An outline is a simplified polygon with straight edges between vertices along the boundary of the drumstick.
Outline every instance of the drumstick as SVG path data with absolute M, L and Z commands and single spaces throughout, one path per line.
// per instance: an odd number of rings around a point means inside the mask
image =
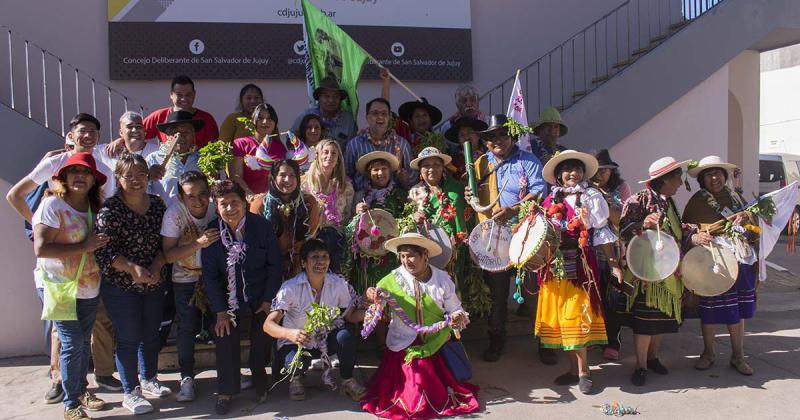
M 489 238 L 487 242 L 487 245 L 485 249 L 486 252 L 489 252 L 491 247 L 492 238 L 496 222 L 495 224 L 494 220 L 491 225 L 490 233 L 489 234 Z
M 370 220 L 374 227 L 375 223 L 375 222 L 370 213 L 369 208 L 366 211 L 366 213 Z M 362 202 L 368 206 L 368 205 L 365 200 L 366 199 L 362 199 Z

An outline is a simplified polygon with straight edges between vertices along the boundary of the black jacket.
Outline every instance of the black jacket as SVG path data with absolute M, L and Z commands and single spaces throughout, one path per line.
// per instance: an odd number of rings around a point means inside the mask
M 277 239 L 270 222 L 263 217 L 247 212 L 245 217 L 244 240 L 246 248 L 244 261 L 236 264 L 236 277 L 237 299 L 241 308 L 246 300 L 248 305 L 255 310 L 264 302 L 271 302 L 276 295 L 282 282 L 282 268 L 281 255 L 277 245 Z M 227 311 L 227 252 L 221 239 L 201 251 L 202 277 L 210 308 L 215 313 Z M 219 228 L 219 219 L 214 219 L 207 228 Z

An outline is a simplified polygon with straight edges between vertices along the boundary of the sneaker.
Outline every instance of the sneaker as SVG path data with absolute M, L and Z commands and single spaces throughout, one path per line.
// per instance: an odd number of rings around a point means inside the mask
M 142 391 L 147 394 L 152 396 L 161 398 L 167 396 L 171 394 L 171 389 L 167 387 L 160 384 L 156 376 L 150 380 L 140 379 L 141 387 Z
M 75 420 L 90 419 L 90 417 L 85 413 L 81 407 L 76 407 L 74 408 L 67 408 L 64 412 L 64 420 Z
M 246 390 L 252 387 L 253 384 L 251 376 L 247 376 L 243 375 L 240 378 L 240 389 L 242 390 Z
M 593 383 L 590 375 L 580 376 L 578 386 L 580 392 L 585 395 L 589 395 L 592 391 L 592 387 Z
M 44 400 L 46 404 L 55 404 L 63 401 L 64 393 L 62 385 L 59 381 L 58 383 L 52 383 L 50 388 L 44 396 Z
M 345 395 L 349 396 L 354 402 L 359 402 L 363 399 L 367 392 L 367 389 L 354 378 L 350 378 L 342 381 L 340 391 Z
M 225 399 L 218 397 L 215 403 L 215 413 L 219 415 L 225 415 L 229 413 L 231 409 L 232 399 L 231 397 L 225 398 Z
M 489 347 L 484 351 L 483 356 L 483 360 L 487 362 L 495 362 L 499 360 L 505 349 L 505 338 L 500 336 L 490 336 Z
M 665 375 L 669 373 L 666 367 L 662 365 L 658 358 L 654 358 L 647 361 L 647 369 L 661 375 Z
M 98 388 L 103 389 L 110 391 L 117 392 L 123 389 L 122 383 L 113 376 L 95 376 L 95 382 Z
M 105 401 L 96 397 L 96 396 L 91 393 L 87 391 L 82 395 L 78 397 L 81 407 L 87 410 L 92 411 L 98 411 L 103 409 L 105 405 Z
M 195 400 L 195 389 L 194 385 L 193 378 L 189 377 L 184 377 L 180 383 L 180 390 L 177 395 L 177 402 L 189 402 Z
M 142 395 L 141 387 L 137 386 L 130 394 L 124 394 L 122 406 L 127 409 L 133 414 L 138 415 L 152 412 L 154 408 Z
M 647 371 L 648 370 L 644 369 L 639 368 L 641 369 L 636 369 L 633 374 L 631 380 L 632 384 L 636 386 L 644 386 L 646 382 L 646 375 Z
M 298 401 L 304 400 L 306 398 L 305 389 L 300 377 L 299 376 L 291 379 L 289 386 L 289 396 L 291 400 Z

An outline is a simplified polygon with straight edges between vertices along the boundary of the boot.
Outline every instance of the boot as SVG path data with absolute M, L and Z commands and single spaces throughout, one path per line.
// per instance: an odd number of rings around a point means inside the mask
M 488 348 L 484 351 L 483 356 L 484 361 L 491 362 L 495 362 L 499 360 L 505 349 L 505 342 L 506 340 L 504 336 L 494 335 L 490 335 L 489 344 Z

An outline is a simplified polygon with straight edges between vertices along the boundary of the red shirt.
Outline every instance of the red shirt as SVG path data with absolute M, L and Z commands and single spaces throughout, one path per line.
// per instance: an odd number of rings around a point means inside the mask
M 204 111 L 197 109 L 194 115 L 193 119 L 203 120 L 204 124 L 202 128 L 195 133 L 195 143 L 198 150 L 210 142 L 218 139 L 219 134 L 218 127 L 212 115 Z M 156 125 L 165 122 L 170 112 L 172 112 L 172 106 L 160 109 L 153 112 L 144 119 L 143 123 L 145 131 L 145 138 L 152 138 L 158 136 L 161 142 L 166 142 L 166 135 L 158 130 Z

